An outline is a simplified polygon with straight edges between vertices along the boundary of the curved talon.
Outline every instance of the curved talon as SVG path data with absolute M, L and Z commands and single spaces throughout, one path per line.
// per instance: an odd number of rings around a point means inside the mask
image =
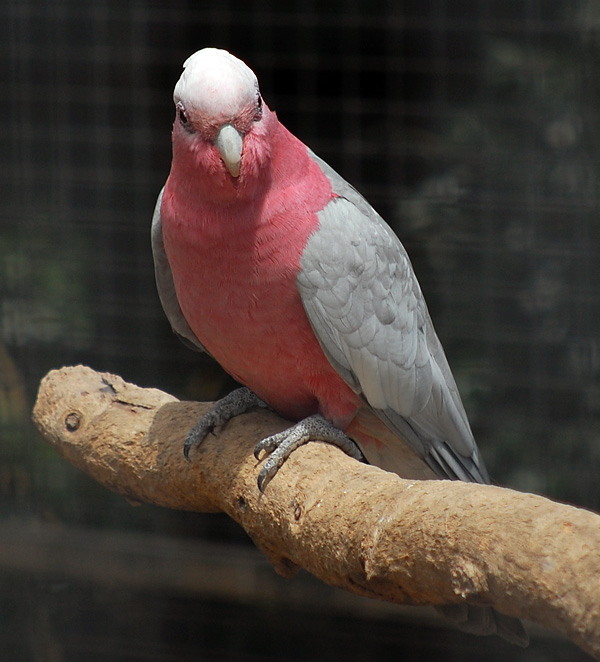
M 190 453 L 192 442 L 189 440 L 187 434 L 184 443 L 183 452 L 185 459 L 189 462 L 191 462 Z
M 258 488 L 261 493 L 263 492 L 268 484 L 271 480 L 276 474 L 281 465 L 277 465 L 270 457 L 265 463 L 259 474 L 257 481 Z
M 192 446 L 199 446 L 209 433 L 214 433 L 214 423 L 211 423 L 206 420 L 212 412 L 208 412 L 205 416 L 200 419 L 197 424 L 188 431 L 185 438 L 183 450 L 184 457 L 189 461 L 191 461 L 189 456 Z
M 293 427 L 282 432 L 271 435 L 261 440 L 255 445 L 254 452 L 254 457 L 258 460 L 260 460 L 260 456 L 263 451 L 265 455 L 269 455 L 279 447 L 285 440 L 293 429 Z
M 205 438 L 209 432 L 214 432 L 214 424 L 206 420 L 209 416 L 211 412 L 210 412 L 199 420 L 197 424 L 188 431 L 185 438 L 183 452 L 186 459 L 190 460 L 189 454 L 193 446 L 199 446 Z

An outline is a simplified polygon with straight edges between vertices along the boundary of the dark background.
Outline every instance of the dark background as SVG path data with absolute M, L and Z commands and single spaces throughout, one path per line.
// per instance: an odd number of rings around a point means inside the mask
M 163 2 L 2 0 L 0 12 L 0 646 L 10 661 L 317 660 L 588 660 L 570 645 L 536 630 L 534 644 L 525 653 L 493 639 L 475 639 L 446 629 L 426 612 L 399 609 L 347 597 L 303 575 L 290 583 L 278 578 L 237 527 L 221 516 L 179 513 L 146 506 L 135 508 L 71 468 L 40 440 L 28 419 L 40 378 L 50 369 L 80 362 L 189 399 L 213 399 L 232 386 L 216 366 L 177 343 L 161 311 L 153 280 L 148 232 L 155 199 L 169 171 L 173 89 L 186 56 L 207 45 L 228 48 L 256 70 L 264 96 L 281 121 L 359 189 L 396 230 L 409 251 L 490 472 L 498 483 L 600 510 L 600 227 L 598 221 L 600 166 L 600 5 L 594 0 L 383 0 Z

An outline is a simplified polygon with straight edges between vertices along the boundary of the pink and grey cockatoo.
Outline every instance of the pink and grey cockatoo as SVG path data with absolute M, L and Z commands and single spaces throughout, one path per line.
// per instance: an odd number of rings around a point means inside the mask
M 259 475 L 259 486 L 262 490 L 292 450 L 310 439 L 324 440 L 339 445 L 348 453 L 408 479 L 447 478 L 486 483 L 488 478 L 452 375 L 406 251 L 396 236 L 370 204 L 348 183 L 283 126 L 261 98 L 256 76 L 244 63 L 224 50 L 206 48 L 189 57 L 174 91 L 173 161 L 169 177 L 158 199 L 152 225 L 152 241 L 159 297 L 175 332 L 189 344 L 212 355 L 229 374 L 245 386 L 220 401 L 187 435 L 185 455 L 213 428 L 253 406 L 269 406 L 283 416 L 299 422 L 286 431 L 260 442 L 256 452 L 269 455 Z M 521 624 L 488 608 L 470 607 L 465 610 L 450 607 L 445 614 L 464 620 L 462 628 L 483 633 L 496 632 L 520 644 L 527 639 Z

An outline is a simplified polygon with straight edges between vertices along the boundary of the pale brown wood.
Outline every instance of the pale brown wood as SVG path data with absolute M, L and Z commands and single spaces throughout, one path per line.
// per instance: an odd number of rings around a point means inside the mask
M 261 464 L 252 456 L 255 442 L 289 424 L 273 414 L 262 411 L 237 417 L 216 435 L 210 435 L 188 463 L 182 455 L 183 436 L 209 404 L 185 403 L 155 389 L 141 389 L 117 377 L 80 366 L 51 372 L 41 384 L 33 418 L 41 433 L 65 458 L 109 488 L 131 499 L 172 508 L 203 512 L 224 511 L 241 524 L 281 574 L 291 576 L 300 566 L 328 583 L 362 595 L 402 604 L 458 604 L 464 601 L 492 605 L 501 612 L 533 621 L 565 635 L 600 660 L 600 518 L 593 513 L 508 489 L 448 481 L 408 481 L 353 460 L 328 444 L 310 443 L 294 452 L 262 495 L 255 484 Z

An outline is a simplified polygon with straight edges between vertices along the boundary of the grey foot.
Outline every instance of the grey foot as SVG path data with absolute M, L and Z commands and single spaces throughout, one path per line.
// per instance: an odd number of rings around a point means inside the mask
M 183 449 L 184 455 L 188 461 L 191 448 L 198 447 L 209 433 L 213 432 L 215 428 L 222 426 L 232 418 L 249 410 L 254 407 L 268 408 L 268 405 L 249 389 L 244 386 L 235 390 L 215 403 L 213 407 L 204 415 L 198 421 L 189 431 L 186 436 Z
M 263 492 L 266 486 L 274 476 L 293 451 L 303 444 L 313 440 L 327 442 L 337 446 L 350 456 L 362 462 L 366 461 L 358 446 L 350 438 L 320 415 L 312 415 L 284 431 L 265 438 L 256 445 L 254 455 L 258 460 L 263 453 L 269 456 L 260 472 L 258 479 L 259 490 Z

